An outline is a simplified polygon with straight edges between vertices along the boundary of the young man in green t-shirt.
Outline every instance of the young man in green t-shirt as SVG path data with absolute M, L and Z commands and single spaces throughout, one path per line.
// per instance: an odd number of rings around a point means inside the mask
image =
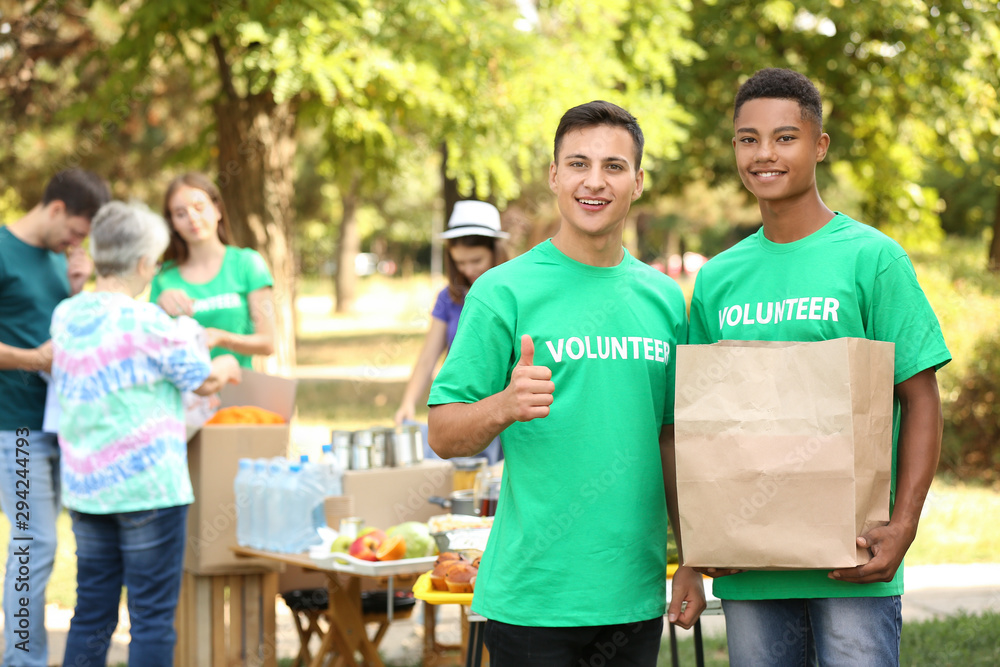
M 476 581 L 472 610 L 488 618 L 483 634 L 493 667 L 544 667 L 586 664 L 655 666 L 660 645 L 665 607 L 667 515 L 662 451 L 673 444 L 674 345 L 686 339 L 686 311 L 682 292 L 671 279 L 631 257 L 622 245 L 623 226 L 631 204 L 643 192 L 642 133 L 634 116 L 612 104 L 594 101 L 566 111 L 557 130 L 549 178 L 561 215 L 561 226 L 553 238 L 478 277 L 467 295 L 455 341 L 430 393 L 429 444 L 443 458 L 477 455 L 501 432 L 505 463 L 497 512 Z M 706 606 L 701 578 L 689 568 L 681 568 L 674 577 L 668 620 L 689 628 Z
M 733 141 L 738 171 L 746 188 L 757 197 L 764 226 L 754 235 L 709 261 L 699 272 L 691 304 L 689 343 L 713 343 L 723 339 L 813 341 L 845 337 L 859 337 L 895 343 L 894 469 L 891 522 L 858 537 L 858 546 L 871 549 L 872 561 L 860 567 L 828 571 L 705 571 L 715 577 L 713 593 L 723 600 L 731 665 L 737 665 L 845 665 L 897 665 L 901 624 L 902 560 L 916 533 L 919 516 L 938 462 L 942 429 L 941 409 L 935 371 L 951 360 L 935 316 L 902 247 L 878 231 L 826 207 L 819 194 L 815 176 L 816 164 L 824 159 L 831 139 L 822 129 L 822 102 L 816 87 L 803 75 L 786 69 L 764 69 L 741 85 L 735 100 Z
M 56 548 L 56 519 L 59 513 L 60 455 L 56 434 L 42 431 L 47 384 L 38 373 L 50 371 L 52 356 L 49 328 L 53 311 L 60 301 L 82 290 L 94 267 L 81 244 L 89 233 L 91 217 L 111 198 L 107 184 L 97 175 L 81 169 L 67 169 L 56 174 L 46 186 L 41 202 L 18 220 L 0 229 L 0 457 L 0 504 L 11 525 L 3 599 L 5 645 L 1 665 L 20 667 L 44 667 L 48 665 L 45 619 L 45 590 L 53 567 Z

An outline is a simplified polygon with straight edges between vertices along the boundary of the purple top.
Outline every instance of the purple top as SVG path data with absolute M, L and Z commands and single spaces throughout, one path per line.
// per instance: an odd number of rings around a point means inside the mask
M 450 297 L 448 288 L 446 286 L 439 294 L 431 314 L 435 318 L 445 322 L 446 324 L 446 340 L 447 348 L 450 349 L 456 335 L 459 319 L 463 305 L 455 303 Z

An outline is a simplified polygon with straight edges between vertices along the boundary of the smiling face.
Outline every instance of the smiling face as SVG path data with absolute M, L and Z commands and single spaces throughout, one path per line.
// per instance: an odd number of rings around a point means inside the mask
M 208 193 L 198 188 L 182 185 L 176 189 L 170 198 L 168 204 L 170 223 L 184 241 L 190 245 L 218 239 L 218 226 L 222 214 L 212 201 Z
M 735 135 L 733 141 L 738 171 L 745 186 L 762 205 L 783 202 L 792 202 L 816 195 L 815 165 L 825 158 L 830 139 L 811 118 L 804 117 L 797 101 L 785 99 L 759 98 L 744 103 L 734 121 Z
M 550 188 L 556 196 L 563 223 L 559 233 L 581 240 L 587 237 L 601 237 L 616 233 L 620 235 L 631 203 L 642 194 L 644 172 L 635 166 L 635 148 L 632 136 L 624 128 L 605 125 L 597 125 L 568 132 L 563 136 L 557 160 L 550 165 Z

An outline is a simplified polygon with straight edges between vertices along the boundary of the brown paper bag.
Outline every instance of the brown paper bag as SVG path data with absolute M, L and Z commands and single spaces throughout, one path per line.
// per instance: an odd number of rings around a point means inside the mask
M 894 344 L 855 338 L 812 342 L 725 341 L 712 345 L 678 345 L 675 407 L 677 511 L 679 515 L 678 543 L 682 565 L 753 569 L 816 569 L 852 567 L 869 561 L 869 552 L 856 546 L 856 537 L 889 520 Z

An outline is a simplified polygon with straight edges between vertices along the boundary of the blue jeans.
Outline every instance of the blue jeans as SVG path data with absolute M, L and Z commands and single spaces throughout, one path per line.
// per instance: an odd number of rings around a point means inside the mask
M 180 590 L 188 505 L 160 509 L 104 515 L 96 515 L 70 511 L 77 544 L 77 602 L 67 639 L 64 667 L 104 667 L 112 635 L 118 623 L 121 586 L 126 586 L 131 627 L 128 664 L 146 667 L 172 667 L 176 637 L 174 621 Z
M 824 667 L 887 667 L 899 664 L 899 649 L 902 624 L 900 596 L 872 597 L 739 601 L 723 600 L 730 663 L 731 667 L 754 666 L 795 667 L 818 664 Z
M 52 572 L 56 549 L 56 521 L 59 511 L 60 484 L 59 449 L 56 435 L 37 430 L 29 433 L 0 430 L 0 504 L 11 525 L 11 538 L 8 545 L 3 597 L 4 639 L 3 665 L 22 667 L 47 667 L 48 651 L 45 624 L 45 590 Z

